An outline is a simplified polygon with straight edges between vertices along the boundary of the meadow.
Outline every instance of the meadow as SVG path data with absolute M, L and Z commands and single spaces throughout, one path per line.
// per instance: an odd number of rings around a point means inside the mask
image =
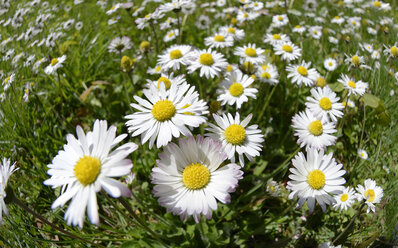
M 0 247 L 393 247 L 398 245 L 398 129 L 396 123 L 398 116 L 398 2 L 393 0 L 266 0 L 202 0 L 139 0 L 135 1 L 87 0 L 0 0 L 0 222 Z

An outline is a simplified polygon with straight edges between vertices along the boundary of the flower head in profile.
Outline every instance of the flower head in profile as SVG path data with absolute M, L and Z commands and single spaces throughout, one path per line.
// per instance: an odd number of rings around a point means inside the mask
M 332 195 L 343 193 L 344 188 L 342 185 L 347 181 L 342 177 L 347 171 L 342 170 L 343 164 L 337 164 L 332 153 L 325 155 L 323 151 L 311 148 L 307 150 L 307 157 L 301 152 L 292 159 L 293 168 L 289 168 L 291 173 L 289 176 L 290 181 L 288 182 L 287 189 L 291 190 L 289 197 L 291 199 L 297 196 L 299 199 L 298 206 L 301 207 L 306 200 L 310 213 L 313 212 L 315 205 L 315 200 L 319 204 L 324 212 L 326 211 L 326 205 L 331 205 L 337 202 Z
M 45 185 L 53 186 L 52 188 L 62 187 L 61 194 L 52 205 L 53 209 L 63 205 L 70 200 L 71 201 L 65 214 L 65 218 L 68 225 L 76 225 L 83 226 L 85 212 L 87 207 L 88 217 L 93 224 L 99 225 L 99 219 L 96 193 L 103 189 L 111 196 L 117 198 L 121 196 L 129 197 L 131 194 L 130 190 L 122 183 L 112 178 L 119 177 L 130 174 L 133 165 L 130 159 L 127 159 L 130 153 L 136 150 L 138 146 L 131 142 L 122 145 L 115 149 L 116 145 L 126 138 L 128 134 L 123 134 L 116 137 L 116 126 L 110 126 L 108 130 L 107 122 L 96 120 L 94 124 L 93 130 L 85 134 L 83 130 L 80 126 L 76 127 L 77 138 L 71 134 L 66 135 L 67 143 L 49 165 L 48 174 L 52 177 L 44 181 Z
M 170 143 L 164 148 L 164 152 L 159 155 L 159 159 L 156 167 L 152 169 L 151 178 L 151 182 L 155 185 L 153 189 L 153 193 L 155 197 L 159 197 L 158 201 L 161 206 L 167 207 L 167 211 L 180 216 L 182 221 L 188 216 L 192 216 L 198 224 L 202 213 L 209 220 L 212 216 L 212 210 L 217 210 L 217 200 L 225 204 L 230 202 L 230 193 L 235 191 L 238 186 L 238 182 L 242 177 L 243 173 L 238 165 L 231 163 L 224 165 L 227 156 L 223 151 L 221 143 L 210 138 L 196 137 L 190 136 L 187 138 L 180 138 L 178 144 Z
M 3 213 L 8 216 L 8 211 L 5 203 L 4 198 L 6 198 L 6 188 L 9 177 L 17 170 L 15 161 L 10 167 L 10 159 L 4 158 L 3 159 L 2 163 L 0 163 L 0 224 L 2 224 L 2 213 Z
M 64 55 L 62 56 L 57 58 L 53 58 L 50 63 L 44 70 L 45 73 L 51 75 L 55 73 L 56 73 L 57 70 L 62 67 L 64 62 L 66 59 L 66 55 Z

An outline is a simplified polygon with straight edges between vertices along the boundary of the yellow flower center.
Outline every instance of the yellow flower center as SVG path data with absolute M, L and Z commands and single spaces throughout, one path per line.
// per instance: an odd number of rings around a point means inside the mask
M 291 53 L 293 49 L 292 48 L 290 45 L 283 45 L 282 48 L 285 52 L 287 52 Z
M 170 38 L 174 36 L 174 32 L 170 32 L 168 36 Z
M 248 18 L 249 14 L 248 16 L 248 13 L 245 12 L 244 14 L 244 18 Z
M 330 110 L 332 106 L 332 104 L 329 98 L 325 97 L 324 97 L 320 99 L 319 103 L 320 107 L 324 110 Z
M 361 157 L 364 157 L 365 155 L 362 151 L 360 154 Z
M 224 42 L 225 41 L 225 37 L 221 35 L 218 35 L 214 36 L 214 41 L 219 42 Z
M 241 145 L 245 140 L 246 136 L 246 132 L 244 128 L 241 125 L 237 124 L 232 124 L 226 128 L 224 133 L 227 142 L 232 144 L 235 145 Z
M 262 65 L 261 67 L 264 71 L 265 70 L 268 68 L 268 65 L 264 64 L 266 65 Z
M 308 72 L 306 68 L 302 66 L 299 66 L 297 69 L 297 71 L 300 75 L 305 76 L 309 75 L 308 74 Z
M 348 86 L 355 89 L 356 87 L 356 83 L 350 80 L 348 83 Z
M 59 62 L 57 58 L 53 58 L 51 61 L 51 66 L 53 66 L 57 64 Z
M 300 25 L 296 25 L 295 28 L 298 29 L 302 27 Z
M 280 15 L 278 18 L 279 21 L 282 21 L 283 19 L 282 15 L 281 17 Z
M 307 181 L 309 185 L 312 189 L 317 190 L 322 189 L 325 184 L 326 180 L 325 179 L 325 174 L 321 171 L 317 169 L 315 169 L 309 173 L 307 177 Z
M 322 134 L 323 132 L 323 126 L 320 120 L 316 120 L 312 122 L 311 122 L 308 127 L 309 132 L 313 135 L 316 136 L 318 136 Z
M 278 34 L 274 34 L 273 37 L 274 40 L 281 40 L 281 36 Z
M 205 54 L 201 54 L 200 57 L 199 62 L 204 65 L 210 66 L 210 65 L 214 64 L 214 61 L 212 55 L 209 53 L 203 53 Z
M 235 34 L 235 28 L 229 27 L 227 31 L 229 33 Z
M 329 62 L 328 65 L 331 66 L 334 64 L 331 62 Z
M 157 72 L 158 72 L 162 69 L 161 68 L 160 66 L 156 66 L 154 70 Z
M 348 194 L 345 194 L 345 193 L 341 195 L 340 199 L 343 203 L 344 202 L 348 199 Z
M 171 101 L 169 100 L 160 100 L 153 105 L 152 111 L 151 111 L 155 119 L 161 122 L 168 120 L 169 120 L 175 115 L 176 111 L 175 107 Z
M 178 59 L 182 57 L 183 56 L 180 50 L 178 49 L 171 51 L 170 54 L 170 59 Z
M 146 14 L 144 18 L 146 19 L 150 18 L 150 15 L 148 14 Z
M 313 30 L 313 34 L 317 35 L 318 34 L 317 30 Z
M 360 60 L 358 56 L 356 55 L 354 55 L 351 60 L 352 60 L 352 63 L 356 66 L 358 66 L 360 62 Z
M 256 57 L 257 55 L 256 50 L 252 48 L 249 47 L 245 49 L 245 54 L 250 57 Z
M 185 168 L 182 175 L 182 179 L 185 186 L 189 189 L 194 190 L 198 190 L 203 188 L 209 183 L 210 179 L 210 172 L 208 168 L 203 165 L 199 163 L 193 163 L 185 167 Z
M 158 80 L 157 88 L 160 89 L 160 84 L 163 82 L 165 86 L 165 89 L 168 90 L 171 86 L 171 82 L 168 78 L 164 77 L 160 77 Z
M 100 161 L 96 158 L 89 156 L 83 156 L 83 157 L 79 159 L 74 167 L 74 174 L 77 179 L 81 184 L 85 186 L 94 182 L 97 178 L 99 174 L 101 169 L 101 165 Z
M 369 189 L 365 191 L 364 195 L 368 202 L 373 202 L 375 198 L 375 193 L 373 189 Z
M 337 20 L 341 18 L 339 16 L 335 16 L 335 17 L 333 18 Z
M 390 52 L 394 57 L 398 57 L 398 48 L 396 46 L 392 46 L 394 47 L 391 47 Z
M 271 75 L 267 72 L 265 72 L 261 74 L 261 77 L 266 79 L 270 79 L 271 77 Z
M 237 97 L 241 96 L 243 94 L 244 90 L 243 86 L 242 85 L 242 84 L 236 82 L 234 83 L 229 87 L 229 91 L 232 96 Z
M 376 7 L 380 8 L 381 7 L 381 3 L 379 1 L 375 1 L 373 5 Z
M 319 87 L 324 87 L 326 84 L 326 80 L 322 77 L 318 77 L 316 82 L 316 86 Z
M 9 83 L 7 82 L 12 78 L 9 76 L 5 79 L 5 83 Z
M 230 65 L 228 65 L 226 69 L 227 72 L 231 72 L 233 69 L 234 68 Z
M 356 25 L 356 22 L 354 21 L 351 22 L 353 23 L 351 24 Z

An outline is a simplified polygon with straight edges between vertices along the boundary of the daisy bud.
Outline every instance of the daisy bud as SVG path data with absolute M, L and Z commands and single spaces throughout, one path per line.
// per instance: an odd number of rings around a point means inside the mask
M 142 41 L 140 44 L 140 50 L 143 52 L 148 52 L 150 49 L 150 43 L 147 41 Z
M 133 61 L 127 56 L 123 56 L 121 59 L 121 66 L 123 70 L 123 71 L 127 72 L 131 70 L 133 63 Z

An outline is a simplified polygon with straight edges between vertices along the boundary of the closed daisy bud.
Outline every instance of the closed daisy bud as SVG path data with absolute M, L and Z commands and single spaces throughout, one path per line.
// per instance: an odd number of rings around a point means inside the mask
M 121 66 L 123 70 L 123 71 L 128 72 L 131 70 L 133 62 L 128 56 L 123 56 L 121 59 Z
M 139 46 L 141 51 L 144 52 L 148 52 L 150 50 L 150 46 L 151 47 L 149 42 L 147 41 L 143 41 L 139 44 L 141 45 Z

